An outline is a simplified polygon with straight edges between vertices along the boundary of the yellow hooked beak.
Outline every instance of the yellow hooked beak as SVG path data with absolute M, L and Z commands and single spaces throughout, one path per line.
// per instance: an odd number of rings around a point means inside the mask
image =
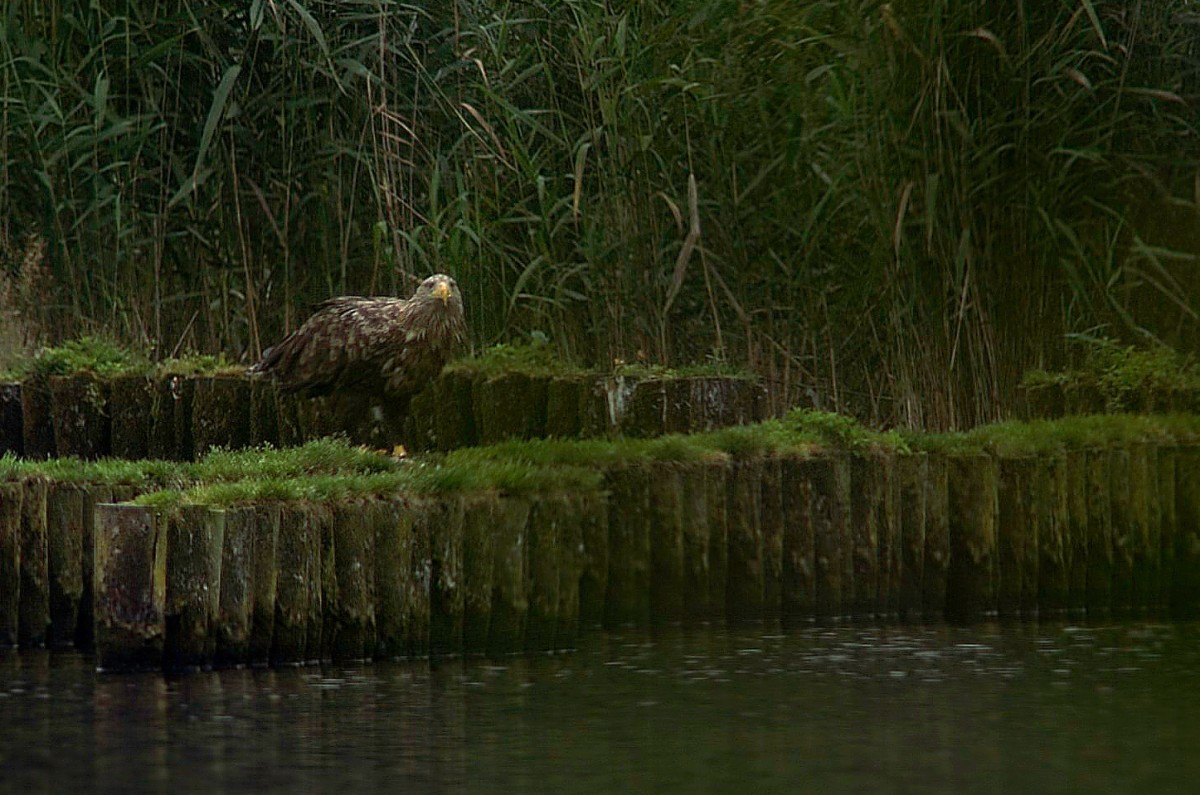
M 433 290 L 433 295 L 442 300 L 444 305 L 447 305 L 451 295 L 450 285 L 444 281 L 439 281 Z

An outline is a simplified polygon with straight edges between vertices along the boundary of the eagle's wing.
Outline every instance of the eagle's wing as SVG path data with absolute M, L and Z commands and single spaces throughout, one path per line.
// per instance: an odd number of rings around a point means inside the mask
M 284 390 L 290 392 L 302 391 L 311 396 L 324 395 L 338 389 L 353 388 L 378 377 L 377 352 L 386 345 L 396 313 L 406 305 L 405 299 L 348 297 L 325 300 L 301 326 L 264 353 L 263 361 L 251 368 L 251 372 L 267 374 L 276 378 Z

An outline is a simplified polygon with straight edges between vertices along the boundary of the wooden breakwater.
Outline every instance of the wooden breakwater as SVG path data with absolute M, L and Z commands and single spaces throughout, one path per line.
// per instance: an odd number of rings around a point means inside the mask
M 826 444 L 760 454 L 607 463 L 595 488 L 515 492 L 499 489 L 345 494 L 335 499 L 260 499 L 237 503 L 114 504 L 113 488 L 29 477 L 0 485 L 0 643 L 93 646 L 103 668 L 299 663 L 316 660 L 495 654 L 570 648 L 588 628 L 721 621 L 953 620 L 1195 615 L 1200 606 L 1200 443 L 1167 439 L 1064 448 L 1042 455 L 962 450 L 899 451 L 880 447 L 842 449 Z
M 59 457 L 191 460 L 214 448 L 239 449 L 258 445 L 291 446 L 339 432 L 358 443 L 388 448 L 402 441 L 411 451 L 448 450 L 516 438 L 650 437 L 667 433 L 695 432 L 762 420 L 766 413 L 765 389 L 753 379 L 723 376 L 659 376 L 494 372 L 465 365 L 449 369 L 413 399 L 406 415 L 388 418 L 363 399 L 337 398 L 307 400 L 281 394 L 272 382 L 228 371 L 215 374 L 177 373 L 97 375 L 89 372 L 34 377 L 0 385 L 0 451 L 37 459 Z

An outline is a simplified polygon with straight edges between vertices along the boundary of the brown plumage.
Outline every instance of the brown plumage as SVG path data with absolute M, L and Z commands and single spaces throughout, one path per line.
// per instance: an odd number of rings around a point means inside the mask
M 248 371 L 274 377 L 283 391 L 311 397 L 334 394 L 405 401 L 435 379 L 448 359 L 465 344 L 466 331 L 461 294 L 453 278 L 437 273 L 424 280 L 409 299 L 347 296 L 329 299 L 318 306 L 314 314 L 279 343 L 265 351 L 263 359 Z

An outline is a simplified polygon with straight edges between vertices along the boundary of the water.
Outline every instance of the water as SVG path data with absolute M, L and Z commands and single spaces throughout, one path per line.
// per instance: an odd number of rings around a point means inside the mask
M 288 792 L 699 792 L 1029 793 L 1194 792 L 1200 776 L 1200 625 L 1133 624 L 1106 627 L 1018 626 L 712 630 L 592 636 L 577 653 L 528 659 L 407 663 L 207 673 L 170 678 L 154 675 L 96 675 L 90 659 L 77 654 L 0 653 L 0 792 Z

